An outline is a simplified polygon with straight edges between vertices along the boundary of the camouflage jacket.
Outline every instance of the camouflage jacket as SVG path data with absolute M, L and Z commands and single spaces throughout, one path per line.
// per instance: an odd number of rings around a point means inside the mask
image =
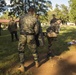
M 33 34 L 38 34 L 39 28 L 39 26 L 37 20 L 33 15 L 29 14 L 26 14 L 22 16 L 21 17 L 19 21 L 20 31 L 21 34 L 28 34 L 26 35 L 30 34 L 28 35 Z
M 52 24 L 56 22 L 57 20 L 58 19 L 54 18 L 50 21 L 50 24 Z
M 58 25 L 56 21 L 55 23 L 53 23 L 49 26 L 51 27 L 49 27 L 45 30 L 48 32 L 52 31 L 53 32 L 57 32 Z

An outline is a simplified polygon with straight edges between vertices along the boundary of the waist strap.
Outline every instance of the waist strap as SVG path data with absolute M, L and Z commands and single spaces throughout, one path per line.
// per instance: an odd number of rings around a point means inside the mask
M 20 32 L 20 34 L 25 35 L 34 35 L 34 33 L 22 32 Z

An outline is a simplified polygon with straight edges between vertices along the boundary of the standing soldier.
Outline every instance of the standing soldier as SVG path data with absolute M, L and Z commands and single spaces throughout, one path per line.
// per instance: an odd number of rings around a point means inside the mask
M 47 36 L 48 44 L 48 48 L 47 57 L 50 58 L 54 56 L 53 53 L 52 49 L 51 51 L 52 42 L 57 38 L 57 34 L 58 30 L 57 31 L 58 26 L 61 22 L 61 20 L 57 20 L 56 22 L 51 24 L 51 26 L 47 28 L 46 33 L 47 31 Z
M 61 20 L 56 18 L 55 14 L 52 15 L 53 18 L 51 19 L 51 21 L 50 21 L 50 25 L 54 25 L 56 29 L 56 33 L 59 34 L 59 31 L 60 31 L 60 23 L 61 23 Z M 58 21 L 58 22 L 57 22 Z M 55 25 L 56 25 L 56 26 Z
M 38 29 L 39 29 L 37 20 L 35 16 L 34 15 L 35 11 L 33 7 L 30 7 L 27 14 L 26 14 L 21 17 L 19 23 L 20 21 L 20 36 L 18 46 L 19 55 L 20 61 L 20 65 L 19 70 L 23 72 L 24 72 L 25 68 L 24 70 L 24 63 L 25 59 L 24 54 L 24 49 L 27 42 L 28 47 L 31 51 L 34 58 L 35 66 L 38 67 L 39 67 L 39 62 L 38 58 L 37 49 L 36 50 L 37 47 L 36 46 L 35 35 L 38 34 Z
M 55 23 L 57 19 L 54 13 L 52 16 L 53 17 L 50 22 L 50 24 L 51 24 Z
M 60 31 L 60 27 L 61 21 L 60 19 L 57 19 L 56 24 L 56 32 L 58 35 Z
M 11 40 L 13 43 L 14 39 L 14 34 L 16 39 L 18 42 L 18 38 L 17 29 L 17 24 L 13 19 L 13 17 L 10 17 L 9 26 L 8 24 L 8 29 L 11 35 Z
M 36 44 L 39 48 L 40 44 L 42 46 L 44 45 L 44 37 L 43 36 L 41 24 L 39 18 L 39 14 L 36 14 L 36 18 L 39 26 L 39 29 L 38 34 L 35 35 Z M 41 39 L 40 41 L 38 40 Z M 40 43 L 40 42 L 41 42 L 42 43 Z
M 49 58 L 53 57 L 53 53 L 51 49 L 52 43 L 56 38 L 57 36 L 56 32 L 54 32 L 54 29 L 56 28 L 49 26 L 51 27 L 48 27 L 46 31 L 47 33 L 48 46 L 47 57 L 47 58 L 51 59 Z
M 57 20 L 56 15 L 54 14 L 52 14 L 52 18 L 50 22 L 50 27 L 48 27 L 46 31 L 47 33 L 48 44 L 48 48 L 47 57 L 51 58 L 49 57 L 53 56 L 52 49 L 51 51 L 52 42 L 56 39 L 57 35 L 56 34 L 57 24 L 55 24 Z M 54 35 L 55 35 L 55 36 L 54 37 Z

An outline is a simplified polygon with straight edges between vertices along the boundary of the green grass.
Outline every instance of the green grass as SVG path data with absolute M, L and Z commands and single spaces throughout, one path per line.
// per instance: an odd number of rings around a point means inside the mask
M 9 67 L 16 63 L 18 63 L 19 59 L 18 56 L 18 52 L 17 48 L 18 42 L 17 41 L 15 42 L 11 42 L 11 40 L 9 32 L 7 30 L 3 30 L 5 31 L 2 31 L 2 36 L 0 36 L 0 74 L 1 75 L 1 73 L 2 73 L 9 68 L 11 68 Z M 65 51 L 69 50 L 68 47 L 67 41 L 68 42 L 74 39 L 76 40 L 76 27 L 74 26 L 61 26 L 61 30 L 59 35 L 58 36 L 57 41 L 54 41 L 52 47 L 52 49 L 55 55 L 59 55 Z M 43 47 L 39 47 L 38 50 L 39 54 L 42 54 L 47 52 L 47 47 L 48 43 L 46 37 L 45 38 L 45 46 Z M 29 49 L 28 51 L 27 47 L 25 53 L 26 59 L 29 59 L 32 55 L 31 56 Z M 19 75 L 18 73 L 17 75 Z

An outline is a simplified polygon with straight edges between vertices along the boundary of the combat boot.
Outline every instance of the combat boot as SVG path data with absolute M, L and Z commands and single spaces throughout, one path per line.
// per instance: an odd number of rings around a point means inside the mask
M 20 64 L 20 67 L 17 69 L 21 72 L 24 72 L 25 70 L 25 68 L 23 64 Z
M 35 67 L 38 68 L 39 66 L 39 62 L 37 61 L 35 61 Z
M 48 54 L 47 52 L 47 59 L 50 59 L 55 56 L 53 54 L 49 52 Z

